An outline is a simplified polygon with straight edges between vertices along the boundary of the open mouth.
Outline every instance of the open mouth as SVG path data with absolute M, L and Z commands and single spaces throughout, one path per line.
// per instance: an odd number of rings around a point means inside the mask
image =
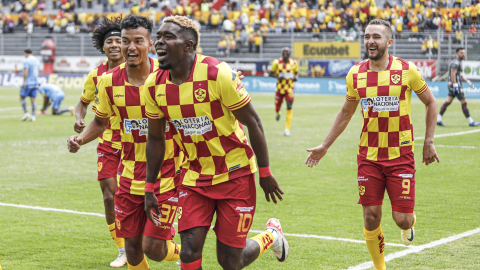
M 130 53 L 127 55 L 129 61 L 130 60 L 136 60 L 137 59 L 139 55 L 138 54 L 134 54 Z
M 113 55 L 119 55 L 120 54 L 120 50 L 113 50 L 108 52 L 110 53 L 108 54 Z
M 368 50 L 370 54 L 377 52 L 377 47 L 370 47 Z
M 158 60 L 160 61 L 165 59 L 167 55 L 167 51 L 166 50 L 158 49 L 157 50 Z

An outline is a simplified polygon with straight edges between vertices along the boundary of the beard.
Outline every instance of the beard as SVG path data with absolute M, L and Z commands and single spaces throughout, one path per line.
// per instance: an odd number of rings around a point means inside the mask
M 172 64 L 170 63 L 159 63 L 159 69 L 165 70 L 169 70 L 172 69 Z
M 128 64 L 128 66 L 134 68 L 138 66 L 138 64 Z
M 374 60 L 375 61 L 380 59 L 385 53 L 387 46 L 385 45 L 384 47 L 380 47 L 380 46 L 377 48 L 378 52 L 376 56 L 371 56 L 369 53 L 368 56 L 370 60 Z M 367 51 L 368 53 L 368 48 Z

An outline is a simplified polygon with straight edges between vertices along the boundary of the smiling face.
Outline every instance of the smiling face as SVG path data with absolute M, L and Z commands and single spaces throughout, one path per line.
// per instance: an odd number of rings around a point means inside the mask
M 291 53 L 289 48 L 286 47 L 282 49 L 282 57 L 286 59 L 287 57 L 288 59 Z
M 368 25 L 365 30 L 364 39 L 364 45 L 367 52 L 370 60 L 378 60 L 382 58 L 387 50 L 393 43 L 393 41 L 387 32 L 386 26 L 382 25 Z
M 117 61 L 121 60 L 124 56 L 122 54 L 121 49 L 122 41 L 121 37 L 117 36 L 111 36 L 105 40 L 103 46 L 103 50 L 108 59 L 112 61 Z
M 181 61 L 190 50 L 192 49 L 193 43 L 189 36 L 179 25 L 170 22 L 166 22 L 161 26 L 157 32 L 155 46 L 158 57 L 159 64 L 159 68 L 164 70 L 168 70 Z
M 139 28 L 133 29 L 122 29 L 121 36 L 122 34 L 122 44 L 121 49 L 123 56 L 126 61 L 127 65 L 131 67 L 136 67 L 148 60 L 148 53 L 154 43 L 150 39 L 150 35 L 147 29 L 141 26 L 137 27 Z

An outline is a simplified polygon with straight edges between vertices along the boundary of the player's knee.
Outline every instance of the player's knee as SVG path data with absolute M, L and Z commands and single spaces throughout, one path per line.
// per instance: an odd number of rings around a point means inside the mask
M 104 204 L 112 204 L 113 206 L 114 202 L 114 194 L 110 192 L 104 192 L 103 196 Z
M 411 225 L 412 221 L 408 219 L 406 215 L 395 219 L 395 221 L 398 227 L 402 229 L 402 230 L 406 230 L 410 228 L 412 224 Z
M 225 270 L 234 270 L 241 269 L 240 266 L 241 265 L 237 262 L 234 262 L 234 261 L 228 258 L 222 258 L 221 261 L 219 257 L 218 260 L 218 261 L 221 267 Z
M 164 243 L 160 245 L 155 245 L 149 244 L 144 242 L 142 246 L 144 248 L 142 248 L 144 253 L 149 259 L 157 261 L 160 261 L 166 257 L 167 251 Z
M 201 250 L 197 251 L 192 250 L 192 249 L 187 247 L 184 245 L 182 245 L 182 248 L 180 254 L 180 258 L 182 262 L 186 262 L 187 263 L 196 261 L 202 258 L 202 254 Z
M 370 224 L 380 224 L 381 220 L 381 215 L 375 212 L 368 212 L 364 214 L 364 217 L 365 223 Z
M 125 250 L 128 257 L 133 257 L 135 258 L 140 256 L 141 255 L 143 256 L 142 244 L 132 241 L 128 241 L 128 239 L 126 239 L 125 244 Z

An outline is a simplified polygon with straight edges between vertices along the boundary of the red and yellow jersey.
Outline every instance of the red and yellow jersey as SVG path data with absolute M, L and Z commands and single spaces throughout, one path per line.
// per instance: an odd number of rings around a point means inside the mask
M 108 71 L 108 61 L 105 62 L 89 72 L 88 76 L 84 85 L 84 90 L 80 98 L 82 102 L 89 104 L 95 99 L 96 85 L 97 87 L 98 80 L 104 73 Z M 120 121 L 114 113 L 110 119 L 109 125 L 102 135 L 98 138 L 100 143 L 106 144 L 116 149 L 121 149 L 120 123 Z
M 119 66 L 109 71 L 102 76 L 97 85 L 98 92 L 94 104 L 93 109 L 98 117 L 107 118 L 115 114 L 120 118 L 122 149 L 121 164 L 119 165 L 117 178 L 119 188 L 126 192 L 136 195 L 144 195 L 144 191 L 146 175 L 146 147 L 148 128 L 148 121 L 145 113 L 144 86 L 138 87 L 134 86 L 128 82 L 128 77 L 126 71 L 126 64 L 124 63 Z M 166 148 L 165 159 L 155 185 L 155 190 L 161 193 L 166 192 L 175 188 L 174 177 L 181 164 L 183 156 L 180 152 L 178 146 L 173 139 L 173 135 L 170 131 L 170 127 L 168 125 L 166 135 Z M 151 64 L 151 71 L 158 69 L 158 61 L 150 58 Z
M 186 159 L 182 165 L 183 185 L 190 186 L 209 186 L 218 184 L 254 173 L 257 169 L 253 150 L 249 144 L 241 125 L 231 112 L 241 108 L 250 103 L 250 97 L 237 76 L 227 64 L 214 58 L 197 54 L 189 79 L 181 85 L 176 85 L 169 81 L 169 71 L 157 70 L 149 76 L 145 83 L 146 90 L 146 116 L 156 120 L 165 117 L 168 122 L 172 124 L 179 135 L 174 137 L 184 152 Z
M 413 128 L 411 118 L 411 90 L 419 95 L 429 88 L 416 66 L 412 63 L 390 55 L 389 65 L 386 70 L 376 72 L 369 70 L 369 60 L 362 62 L 352 67 L 346 77 L 347 87 L 346 100 L 360 100 L 363 113 L 363 124 L 358 153 L 370 160 L 376 161 L 391 160 L 413 152 L 414 146 Z
M 298 72 L 298 66 L 295 60 L 289 59 L 289 63 L 284 63 L 282 57 L 273 61 L 271 69 L 271 72 L 273 72 L 278 76 L 283 76 L 285 79 L 277 79 L 277 86 L 276 91 L 279 91 L 282 95 L 289 91 L 294 91 L 294 81 L 293 79 Z

